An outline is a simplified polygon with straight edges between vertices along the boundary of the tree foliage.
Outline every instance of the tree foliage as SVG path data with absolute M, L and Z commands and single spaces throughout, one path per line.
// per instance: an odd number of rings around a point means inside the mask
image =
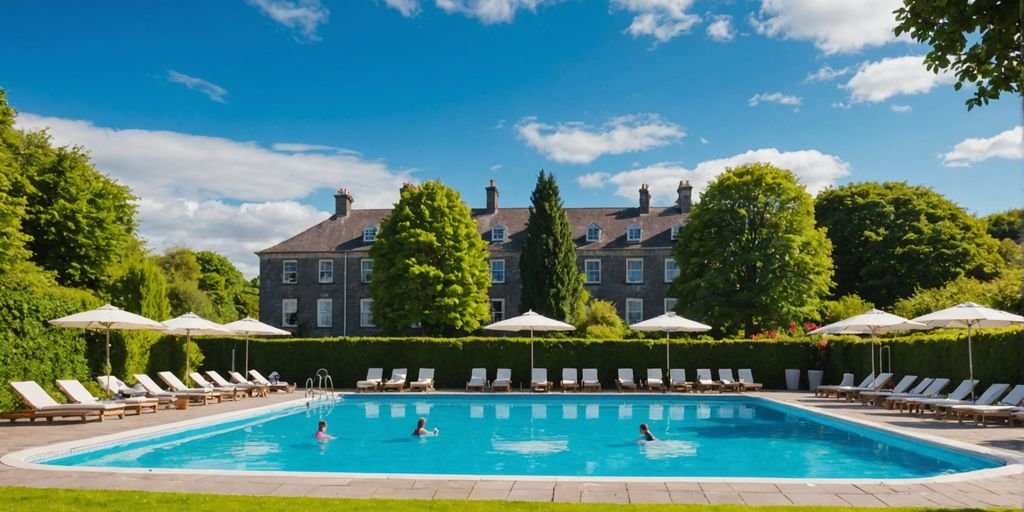
M 245 280 L 244 276 L 226 257 L 210 251 L 195 251 L 186 247 L 170 247 L 157 259 L 167 281 L 168 295 L 172 317 L 191 312 L 217 322 L 230 322 L 246 316 L 258 316 L 258 290 L 252 282 Z
M 563 321 L 571 321 L 574 312 L 582 302 L 584 289 L 583 284 L 584 279 L 576 260 L 576 247 L 572 237 L 572 228 L 567 216 L 554 175 L 541 170 L 532 196 L 525 238 L 519 262 L 522 287 L 520 311 L 532 310 L 542 315 Z
M 935 288 L 961 276 L 990 279 L 998 274 L 1003 264 L 997 253 L 998 245 L 984 230 L 980 223 L 957 205 L 929 188 L 892 182 L 882 183 L 869 182 L 848 185 L 822 192 L 816 199 L 816 215 L 819 226 L 825 227 L 832 242 L 836 276 L 836 296 L 856 294 L 884 309 L 890 307 L 896 300 L 910 296 L 918 289 Z
M 742 328 L 748 337 L 766 327 L 779 327 L 791 321 L 815 316 L 823 298 L 832 284 L 831 245 L 823 229 L 815 228 L 813 200 L 792 172 L 762 163 L 754 163 L 728 170 L 709 184 L 678 237 L 674 252 L 681 274 L 673 284 L 670 293 L 678 299 L 676 311 L 728 332 Z
M 986 281 L 965 277 L 959 277 L 939 287 L 919 290 L 911 296 L 897 301 L 893 308 L 896 314 L 910 318 L 953 306 L 968 301 L 1019 314 L 1024 314 L 1024 300 L 1021 289 L 1024 278 L 1024 272 L 1020 268 L 1005 270 L 998 278 Z
M 959 90 L 966 84 L 974 85 L 976 89 L 973 96 L 965 102 L 969 109 L 987 104 L 991 100 L 998 99 L 1002 93 L 1020 94 L 1024 68 L 1022 64 L 1022 22 L 1020 2 L 1001 0 L 904 0 L 904 6 L 895 11 L 897 22 L 895 35 L 908 34 L 915 40 L 931 47 L 925 58 L 926 67 L 936 73 L 945 70 L 951 70 L 956 76 L 955 90 Z
M 593 298 L 584 289 L 580 303 L 584 306 L 578 308 L 572 318 L 572 324 L 576 327 L 575 336 L 591 339 L 615 340 L 624 338 L 628 334 L 628 329 L 624 321 L 611 301 Z
M 370 290 L 373 301 L 373 322 L 385 333 L 398 333 L 420 323 L 426 333 L 448 335 L 475 331 L 490 317 L 488 294 L 490 278 L 487 250 L 470 211 L 457 192 L 439 181 L 428 181 L 421 185 L 406 185 L 391 213 L 383 219 L 375 242 L 369 253 L 375 263 L 371 277 Z
M 874 308 L 874 305 L 855 294 L 850 295 L 845 295 L 834 300 L 828 300 L 823 303 L 821 319 L 822 323 L 831 323 L 864 313 Z
M 991 214 L 982 218 L 988 233 L 997 240 L 1009 239 L 1019 243 L 1024 242 L 1024 209 L 1019 208 Z

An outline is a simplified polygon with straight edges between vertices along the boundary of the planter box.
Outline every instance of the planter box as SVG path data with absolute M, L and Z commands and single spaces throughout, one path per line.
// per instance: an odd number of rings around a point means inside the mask
M 809 390 L 814 393 L 821 384 L 824 372 L 821 370 L 808 370 L 808 378 Z
M 799 389 L 800 380 L 801 374 L 801 370 L 797 369 L 786 369 L 785 371 L 786 389 L 790 391 L 795 391 Z

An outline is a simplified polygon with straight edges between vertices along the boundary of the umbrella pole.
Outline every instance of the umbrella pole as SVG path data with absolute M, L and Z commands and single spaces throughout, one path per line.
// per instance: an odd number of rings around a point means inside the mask
M 247 375 L 249 370 L 248 366 L 249 366 L 248 362 L 249 358 L 249 338 L 250 337 L 246 336 L 245 345 L 245 374 Z
M 670 331 L 666 330 L 666 376 L 670 375 Z
M 184 379 L 186 386 L 189 386 L 189 379 L 188 375 L 190 372 L 190 365 L 189 350 L 188 352 L 190 341 L 190 331 L 187 331 L 186 343 L 185 348 L 186 369 Z
M 870 347 L 871 365 L 871 374 L 873 377 L 877 377 L 875 370 L 874 348 L 875 342 L 877 338 L 874 332 L 872 338 Z
M 109 399 L 112 396 L 111 381 L 112 376 L 111 375 L 112 371 L 110 359 L 110 326 L 108 326 L 106 330 L 106 344 L 105 348 L 106 354 L 106 366 L 103 368 L 106 374 L 107 384 L 107 395 Z
M 968 323 L 967 326 L 968 333 L 969 367 L 969 378 L 973 384 L 974 383 L 973 372 L 973 357 L 972 342 L 971 323 Z M 972 384 L 971 388 L 971 402 L 973 403 L 976 401 L 975 398 L 974 386 Z
M 530 348 L 531 368 L 530 366 L 531 381 L 532 379 L 532 374 L 535 363 L 534 362 L 534 352 L 533 343 L 534 333 L 532 327 L 530 331 L 531 337 Z

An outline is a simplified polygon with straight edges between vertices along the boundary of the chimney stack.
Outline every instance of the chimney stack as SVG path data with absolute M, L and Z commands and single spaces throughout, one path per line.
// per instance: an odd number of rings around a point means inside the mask
M 692 203 L 692 186 L 688 180 L 681 181 L 677 190 L 678 195 L 677 204 L 680 213 L 688 213 L 691 211 Z
M 639 212 L 642 216 L 650 213 L 650 204 L 651 198 L 648 185 L 643 183 L 639 191 L 640 198 L 639 199 Z
M 351 211 L 352 207 L 353 198 L 349 190 L 345 188 L 340 188 L 335 194 L 335 218 L 343 218 L 348 216 Z
M 489 214 L 493 214 L 497 212 L 498 208 L 498 199 L 499 193 L 494 180 L 492 179 L 489 186 L 486 189 L 486 209 Z

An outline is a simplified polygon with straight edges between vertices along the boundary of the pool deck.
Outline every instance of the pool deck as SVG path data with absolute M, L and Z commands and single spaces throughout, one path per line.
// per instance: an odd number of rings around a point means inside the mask
M 168 474 L 24 469 L 0 464 L 0 486 L 22 486 L 48 488 L 108 489 L 249 495 L 296 496 L 335 498 L 379 498 L 503 500 L 552 502 L 660 503 L 893 507 L 1004 507 L 1024 509 L 1024 473 L 939 483 L 889 484 L 832 484 L 701 481 L 596 481 L 544 479 L 516 480 L 494 479 L 434 479 L 362 477 Z M 21 450 L 187 420 L 301 399 L 301 394 L 276 393 L 271 396 L 159 413 L 98 422 L 0 423 L 0 456 Z M 932 436 L 1024 456 L 1024 428 L 999 426 L 983 428 L 869 408 L 832 399 L 813 398 L 806 392 L 763 392 L 762 396 L 913 434 Z

